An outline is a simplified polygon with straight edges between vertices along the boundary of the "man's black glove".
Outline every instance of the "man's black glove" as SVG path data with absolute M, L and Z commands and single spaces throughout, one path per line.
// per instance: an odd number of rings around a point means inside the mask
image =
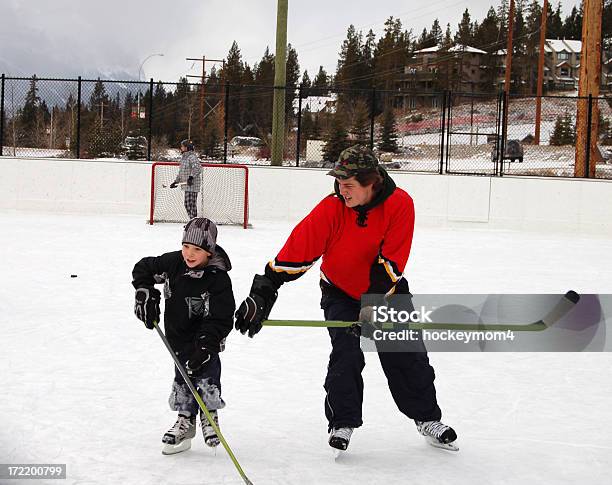
M 195 349 L 187 361 L 185 367 L 187 373 L 189 377 L 194 378 L 201 377 L 213 357 L 213 353 L 204 347 L 203 342 L 203 338 L 199 338 L 195 345 Z
M 278 295 L 276 286 L 268 277 L 260 275 L 255 275 L 253 281 L 249 296 L 242 302 L 235 314 L 235 328 L 244 334 L 248 331 L 249 337 L 252 337 L 261 330 L 263 321 L 267 319 Z
M 359 320 L 348 328 L 348 332 L 357 337 L 362 337 L 372 339 L 374 331 L 382 328 L 380 323 L 374 322 L 374 314 L 372 305 L 361 308 L 359 315 Z
M 148 329 L 153 329 L 154 327 L 153 322 L 159 322 L 160 316 L 160 303 L 161 293 L 155 287 L 149 286 L 151 287 L 142 287 L 137 289 L 135 295 L 135 302 L 134 311 L 137 318 L 143 322 Z
M 178 184 L 176 183 L 178 182 L 172 182 L 169 187 L 172 189 L 176 188 Z
M 192 186 L 193 184 L 193 176 L 189 176 L 187 180 L 187 184 L 188 186 Z

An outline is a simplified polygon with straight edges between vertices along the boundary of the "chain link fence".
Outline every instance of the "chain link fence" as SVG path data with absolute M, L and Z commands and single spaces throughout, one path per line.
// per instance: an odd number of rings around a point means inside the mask
M 589 177 L 612 178 L 612 102 L 610 98 L 581 98 L 569 96 L 510 96 L 452 92 L 423 93 L 412 90 L 354 90 L 325 87 L 298 87 L 276 88 L 271 86 L 231 85 L 213 76 L 203 83 L 138 81 L 118 81 L 74 79 L 10 78 L 2 75 L 0 139 L 1 155 L 22 157 L 103 158 L 134 160 L 172 161 L 179 158 L 178 144 L 184 139 L 192 139 L 203 160 L 221 163 L 315 167 L 329 167 L 345 147 L 358 143 L 374 148 L 386 169 L 417 172 L 492 175 L 575 177 L 576 156 L 590 167 Z M 583 157 L 588 141 L 576 139 L 577 112 L 581 114 L 589 137 L 597 136 L 597 149 Z M 274 148 L 272 135 L 276 121 L 282 144 Z

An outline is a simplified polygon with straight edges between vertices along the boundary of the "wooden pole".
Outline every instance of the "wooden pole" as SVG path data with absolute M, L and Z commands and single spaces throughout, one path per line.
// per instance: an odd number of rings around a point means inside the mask
M 271 159 L 271 165 L 282 165 L 284 148 L 285 126 L 285 111 L 286 81 L 287 38 L 288 0 L 278 0 L 277 7 L 277 20 L 276 41 L 275 64 L 275 72 L 272 121 L 272 136 Z
M 544 0 L 541 17 L 539 54 L 537 87 L 536 110 L 535 119 L 535 135 L 534 144 L 539 146 L 540 142 L 541 116 L 541 98 L 543 93 L 544 75 L 545 44 L 547 17 L 548 1 Z
M 576 120 L 576 145 L 574 175 L 578 177 L 594 177 L 597 159 L 598 122 L 599 116 L 597 101 L 599 94 L 601 70 L 601 39 L 603 0 L 584 0 L 584 13 L 582 35 L 582 42 L 580 66 L 580 72 Z M 588 96 L 592 97 L 592 107 L 590 111 Z

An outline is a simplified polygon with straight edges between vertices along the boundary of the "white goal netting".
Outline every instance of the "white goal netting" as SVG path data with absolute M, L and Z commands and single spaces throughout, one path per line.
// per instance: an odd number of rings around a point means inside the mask
M 239 224 L 246 228 L 248 223 L 248 168 L 242 165 L 216 164 L 202 163 L 201 184 L 201 189 L 198 196 L 198 216 L 208 218 L 218 224 Z M 171 162 L 160 162 L 152 164 L 150 225 L 156 222 L 188 222 L 188 217 L 184 204 L 184 192 L 179 186 L 171 190 L 170 185 L 176 178 L 179 168 L 179 163 Z

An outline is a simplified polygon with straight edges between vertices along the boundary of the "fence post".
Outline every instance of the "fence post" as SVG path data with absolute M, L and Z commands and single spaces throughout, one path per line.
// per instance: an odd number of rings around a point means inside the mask
M 371 93 L 371 109 L 370 132 L 370 149 L 373 150 L 374 146 L 374 133 L 375 119 L 376 97 L 376 89 L 374 86 Z
M 451 145 L 451 140 L 452 118 L 452 108 L 453 104 L 452 95 L 452 91 L 448 89 L 447 94 L 447 123 L 446 142 L 445 165 L 445 170 L 448 174 L 448 163 L 450 159 Z
M 495 136 L 494 149 L 493 147 L 494 155 L 494 175 L 497 176 L 498 174 L 499 160 L 499 149 L 501 141 L 501 132 L 502 102 L 501 98 L 502 94 L 500 90 L 497 95 L 496 108 L 496 117 Z
M 296 167 L 299 167 L 300 158 L 301 142 L 301 129 L 302 107 L 302 85 L 300 85 L 298 89 L 298 108 L 297 131 L 296 155 Z
M 1 77 L 0 98 L 0 156 L 4 155 L 3 154 L 4 134 L 4 104 L 5 82 L 5 74 L 3 73 Z
M 586 154 L 585 155 L 585 177 L 589 178 L 590 167 L 591 145 L 591 139 L 592 117 L 593 97 L 591 93 L 588 96 L 587 126 Z
M 447 92 L 448 91 L 444 90 L 442 96 L 441 126 L 440 149 L 440 153 L 439 174 L 443 174 L 444 152 L 445 143 L 444 136 L 445 138 L 446 120 L 446 112 L 447 96 Z
M 229 82 L 226 82 L 225 87 L 225 106 L 224 113 L 224 152 L 223 159 L 224 163 L 227 163 L 227 156 L 228 134 L 228 129 L 229 107 L 229 101 L 230 87 Z
M 153 109 L 153 78 L 150 78 L 149 88 L 150 92 L 149 105 L 148 130 L 148 139 L 147 158 L 150 162 L 151 160 L 152 136 L 152 131 Z
M 78 76 L 77 102 L 77 121 L 76 144 L 76 158 L 79 159 L 80 157 L 80 147 L 81 125 L 81 104 L 82 84 L 82 80 L 81 76 Z
M 504 160 L 506 141 L 507 135 L 508 113 L 509 97 L 509 93 L 504 91 L 502 95 L 502 131 L 501 144 L 499 154 L 499 176 L 503 176 L 504 168 Z

